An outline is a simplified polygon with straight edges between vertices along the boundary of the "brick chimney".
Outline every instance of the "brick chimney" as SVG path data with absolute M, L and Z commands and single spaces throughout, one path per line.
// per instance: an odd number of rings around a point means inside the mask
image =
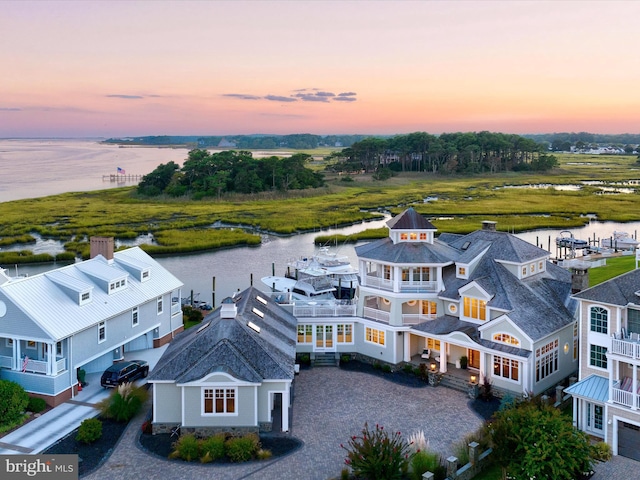
M 493 221 L 488 221 L 486 220 L 482 222 L 482 230 L 491 231 L 496 231 L 496 228 L 497 222 Z
M 589 266 L 587 262 L 580 261 L 573 264 L 570 269 L 571 273 L 571 293 L 574 294 L 586 289 L 589 287 L 589 274 L 588 270 Z
M 98 255 L 102 255 L 108 261 L 112 261 L 114 257 L 114 241 L 113 237 L 90 237 L 90 258 L 94 258 Z

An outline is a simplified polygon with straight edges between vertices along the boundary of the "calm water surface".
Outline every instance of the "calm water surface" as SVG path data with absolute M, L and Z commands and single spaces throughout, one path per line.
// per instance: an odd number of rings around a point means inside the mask
M 88 140 L 0 140 L 0 202 L 51 195 L 73 191 L 83 191 L 117 187 L 123 185 L 102 180 L 102 175 L 113 174 L 119 166 L 132 174 L 147 174 L 160 164 L 172 161 L 182 165 L 188 154 L 188 149 L 133 147 L 121 148 Z M 157 261 L 185 283 L 183 295 L 188 296 L 192 290 L 200 300 L 212 302 L 215 278 L 215 305 L 239 289 L 244 289 L 251 284 L 266 291 L 267 287 L 260 282 L 260 278 L 272 274 L 283 275 L 289 260 L 310 256 L 316 251 L 313 241 L 319 232 L 286 237 L 267 236 L 263 244 L 257 247 L 243 247 L 212 252 L 172 257 L 158 257 Z M 576 238 L 588 240 L 608 238 L 616 231 L 625 231 L 637 238 L 640 222 L 626 224 L 591 221 L 587 226 L 570 229 Z M 552 256 L 556 256 L 555 239 L 563 230 L 538 230 L 517 234 L 520 238 L 550 251 Z M 347 234 L 384 226 L 387 219 L 375 222 L 364 223 L 341 229 L 333 229 L 321 232 Z M 49 270 L 57 266 L 19 266 L 2 265 L 12 274 L 18 273 L 31 275 Z M 348 256 L 356 264 L 354 245 L 339 246 L 338 252 Z M 41 252 L 55 250 L 55 245 L 43 243 L 37 245 Z M 441 232 L 447 231 L 446 220 L 436 222 Z

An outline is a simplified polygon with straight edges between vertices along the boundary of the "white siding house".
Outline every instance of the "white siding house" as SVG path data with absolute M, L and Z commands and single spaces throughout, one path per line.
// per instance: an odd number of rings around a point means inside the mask
M 182 283 L 141 249 L 136 247 L 114 253 L 112 239 L 91 239 L 105 242 L 106 250 L 90 259 L 27 278 L 10 278 L 4 270 L 0 270 L 0 378 L 18 382 L 30 394 L 41 397 L 54 406 L 72 397 L 78 384 L 78 369 L 88 372 L 101 372 L 115 361 L 124 358 L 124 352 L 161 346 L 184 328 L 180 301 Z

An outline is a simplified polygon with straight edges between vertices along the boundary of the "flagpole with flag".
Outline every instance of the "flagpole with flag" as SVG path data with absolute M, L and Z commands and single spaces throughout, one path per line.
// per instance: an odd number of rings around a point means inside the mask
M 117 172 L 118 174 L 122 174 L 124 175 L 126 173 L 125 170 L 120 167 L 117 167 Z

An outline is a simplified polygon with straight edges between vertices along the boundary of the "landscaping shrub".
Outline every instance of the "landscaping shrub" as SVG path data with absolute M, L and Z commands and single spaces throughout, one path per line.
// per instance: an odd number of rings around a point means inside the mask
M 35 413 L 39 413 L 46 409 L 47 405 L 45 400 L 41 398 L 37 397 L 29 397 L 27 408 L 27 410 L 32 412 Z
M 138 413 L 147 399 L 148 393 L 145 388 L 136 388 L 132 383 L 124 383 L 114 390 L 109 397 L 101 401 L 98 406 L 105 418 L 111 418 L 123 422 L 127 422 Z
M 174 459 L 178 458 L 190 462 L 200 457 L 200 443 L 196 437 L 192 434 L 186 434 L 180 436 L 173 446 L 173 450 L 168 457 Z
M 10 427 L 21 421 L 29 401 L 29 397 L 23 387 L 16 383 L 8 380 L 0 380 L 0 427 Z
M 225 442 L 226 438 L 225 434 L 216 434 L 216 435 L 200 440 L 200 451 L 201 455 L 200 459 L 202 463 L 208 463 L 223 458 L 225 455 Z
M 76 436 L 76 440 L 83 443 L 90 444 L 96 441 L 101 438 L 102 434 L 102 423 L 99 419 L 95 418 L 89 418 L 82 421 L 79 428 Z
M 420 450 L 411 457 L 410 464 L 410 478 L 413 480 L 422 480 L 422 477 L 425 472 L 432 472 L 437 479 L 444 479 L 446 476 L 439 476 L 446 472 L 446 470 L 441 464 L 441 459 L 437 453 L 426 450 Z
M 340 446 L 347 451 L 347 457 L 345 463 L 350 466 L 356 476 L 368 479 L 400 480 L 408 468 L 408 457 L 410 452 L 408 444 L 402 437 L 400 432 L 389 433 L 381 426 L 376 423 L 375 430 L 370 430 L 366 422 L 360 436 L 352 436 L 345 447 L 342 443 Z
M 226 456 L 233 462 L 243 462 L 251 460 L 256 454 L 260 447 L 259 438 L 256 434 L 248 434 L 241 437 L 232 437 L 227 440 L 225 444 Z
M 605 462 L 610 460 L 612 456 L 612 452 L 610 447 L 607 443 L 603 441 L 599 441 L 592 445 L 592 457 L 598 461 Z
M 272 453 L 271 450 L 265 449 L 260 448 L 256 453 L 256 457 L 260 460 L 266 460 L 272 457 Z

